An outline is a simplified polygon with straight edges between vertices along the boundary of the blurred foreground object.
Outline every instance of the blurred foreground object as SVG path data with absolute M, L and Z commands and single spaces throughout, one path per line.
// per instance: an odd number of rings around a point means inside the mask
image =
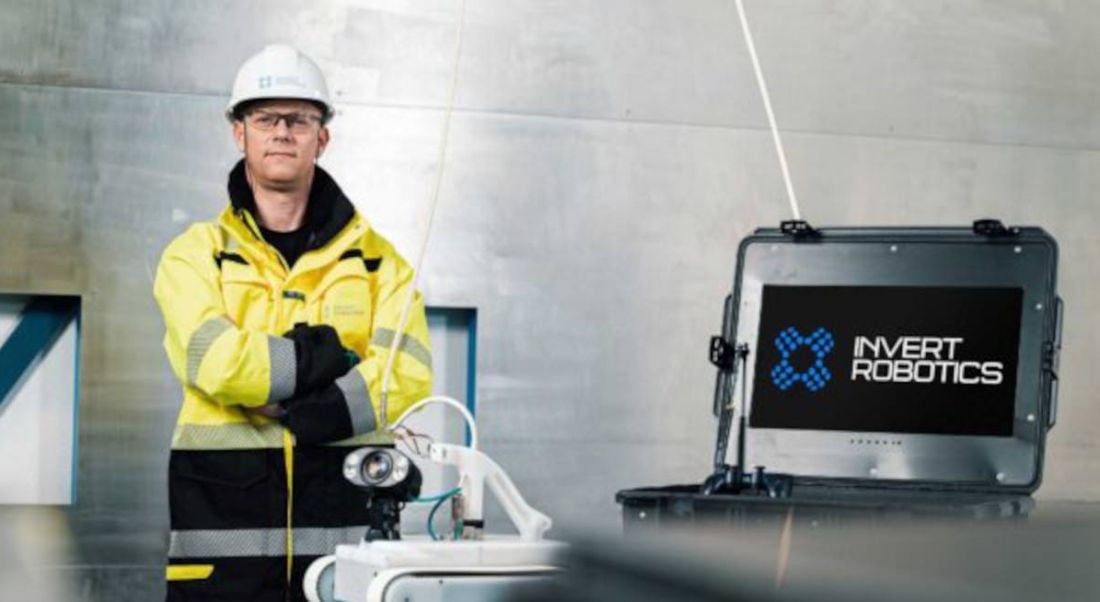
M 0 507 L 0 600 L 8 601 L 65 602 L 75 600 L 70 583 L 61 568 L 69 560 L 71 535 L 68 529 L 63 511 L 55 508 Z
M 1100 505 L 1044 502 L 1030 520 L 993 522 L 931 521 L 865 524 L 842 527 L 813 525 L 812 521 L 800 521 L 796 512 L 791 527 L 736 527 L 703 524 L 613 541 L 592 542 L 570 546 L 566 558 L 571 568 L 551 587 L 519 593 L 512 599 L 530 602 L 545 600 L 631 600 L 642 602 L 693 600 L 790 600 L 924 602 L 939 601 L 1026 601 L 1037 600 L 1082 601 L 1100 599 L 1100 574 L 1095 569 L 1100 552 Z M 785 574 L 777 586 L 777 573 Z

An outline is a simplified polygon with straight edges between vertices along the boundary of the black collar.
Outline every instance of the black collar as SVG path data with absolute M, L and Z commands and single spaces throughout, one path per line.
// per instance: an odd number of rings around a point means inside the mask
M 314 250 L 325 245 L 344 229 L 355 214 L 355 209 L 332 177 L 319 166 L 315 166 L 315 171 L 309 195 L 303 227 L 310 231 L 306 251 Z M 245 173 L 245 162 L 242 158 L 230 172 L 227 187 L 232 207 L 238 212 L 246 211 L 256 218 L 256 203 Z

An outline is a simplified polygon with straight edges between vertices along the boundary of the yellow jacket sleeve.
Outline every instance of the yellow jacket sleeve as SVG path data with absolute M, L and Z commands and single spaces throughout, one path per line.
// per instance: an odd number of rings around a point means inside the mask
M 289 398 L 294 393 L 296 362 L 293 341 L 255 330 L 239 328 L 227 317 L 215 256 L 219 248 L 214 227 L 200 224 L 191 228 L 167 247 L 158 266 L 154 287 L 154 295 L 162 313 L 166 329 L 164 345 L 174 372 L 184 386 L 194 389 L 221 405 L 257 406 Z
M 385 242 L 378 277 L 378 283 L 373 292 L 372 336 L 365 357 L 353 370 L 336 381 L 346 399 L 356 435 L 375 430 L 381 426 L 381 394 L 383 375 L 409 288 L 412 284 L 413 269 Z M 417 290 L 413 300 L 403 337 L 398 347 L 389 384 L 387 407 L 387 423 L 392 424 L 406 408 L 431 393 L 432 361 L 424 301 Z

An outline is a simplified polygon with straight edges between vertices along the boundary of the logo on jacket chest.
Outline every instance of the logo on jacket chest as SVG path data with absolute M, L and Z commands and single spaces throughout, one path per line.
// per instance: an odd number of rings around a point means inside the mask
M 339 317 L 363 317 L 367 315 L 367 309 L 364 304 L 341 303 L 338 302 L 334 303 L 326 303 L 323 308 L 324 319 L 329 319 Z

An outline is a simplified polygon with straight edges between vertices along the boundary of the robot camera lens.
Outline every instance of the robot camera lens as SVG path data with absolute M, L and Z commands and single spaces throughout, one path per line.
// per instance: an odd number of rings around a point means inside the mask
M 376 451 L 369 454 L 363 461 L 363 477 L 370 483 L 376 484 L 385 480 L 391 474 L 393 467 L 393 462 L 388 453 L 380 451 Z

